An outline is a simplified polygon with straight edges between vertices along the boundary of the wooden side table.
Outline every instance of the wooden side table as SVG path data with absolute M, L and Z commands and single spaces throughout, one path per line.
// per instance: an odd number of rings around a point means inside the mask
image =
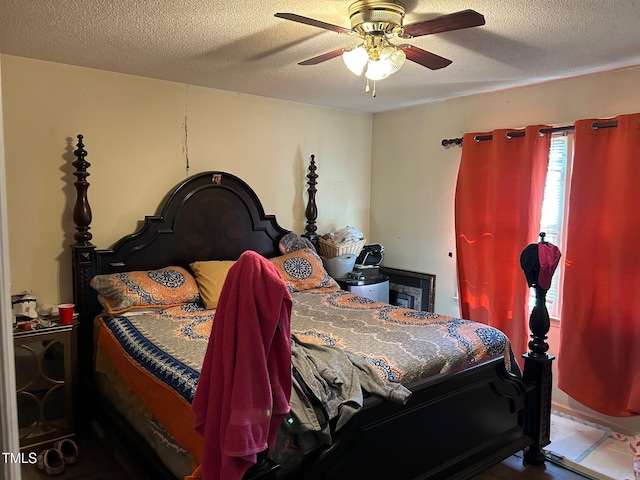
M 75 432 L 74 423 L 74 405 L 77 367 L 76 362 L 76 348 L 77 344 L 76 333 L 78 322 L 74 320 L 72 325 L 57 325 L 29 330 L 13 329 L 16 373 L 20 449 L 31 448 L 52 443 L 57 440 L 73 436 Z

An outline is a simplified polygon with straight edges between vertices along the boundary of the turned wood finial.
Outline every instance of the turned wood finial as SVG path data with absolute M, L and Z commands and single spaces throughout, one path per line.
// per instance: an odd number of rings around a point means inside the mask
M 86 171 L 90 164 L 85 158 L 88 154 L 84 147 L 82 134 L 77 135 L 78 142 L 76 145 L 77 149 L 73 153 L 77 158 L 72 164 L 76 170 L 73 174 L 78 178 L 74 183 L 77 193 L 76 200 L 73 212 L 73 219 L 76 230 L 74 237 L 77 245 L 91 245 L 92 234 L 89 232 L 92 215 L 87 195 L 89 183 L 86 179 L 90 174 Z
M 307 223 L 306 224 L 304 236 L 314 241 L 318 236 L 316 232 L 317 230 L 316 222 L 317 216 L 317 208 L 315 196 L 317 191 L 316 187 L 318 175 L 315 173 L 317 169 L 315 162 L 315 155 L 311 155 L 310 160 L 310 164 L 308 168 L 309 172 L 307 175 L 308 181 L 308 202 L 306 208 L 305 215 Z
M 546 305 L 546 296 L 547 290 L 535 285 L 536 300 L 529 320 L 529 327 L 531 334 L 531 339 L 528 344 L 529 349 L 533 355 L 542 356 L 547 356 L 546 352 L 549 350 L 549 345 L 546 340 L 550 327 L 550 319 Z

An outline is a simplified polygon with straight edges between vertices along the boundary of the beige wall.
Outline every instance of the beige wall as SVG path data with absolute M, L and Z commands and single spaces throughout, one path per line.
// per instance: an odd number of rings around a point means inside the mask
M 267 213 L 276 215 L 281 226 L 301 233 L 304 228 L 305 184 L 309 156 L 315 153 L 319 176 L 318 197 L 320 234 L 344 225 L 356 225 L 368 234 L 372 115 L 325 109 L 139 77 L 10 56 L 2 54 L 2 78 L 12 293 L 30 288 L 41 303 L 53 303 L 71 300 L 70 248 L 74 231 L 71 214 L 75 197 L 71 162 L 78 132 L 84 134 L 91 174 L 89 196 L 93 212 L 93 244 L 106 249 L 123 235 L 132 232 L 143 216 L 154 214 L 164 192 L 185 178 L 187 154 L 191 173 L 212 170 L 228 171 L 242 178 L 255 189 Z
M 449 252 L 455 253 L 454 218 L 454 193 L 461 152 L 459 147 L 443 148 L 441 139 L 459 137 L 465 132 L 488 131 L 497 128 L 512 128 L 541 123 L 556 125 L 570 124 L 581 118 L 599 118 L 640 111 L 640 67 L 580 77 L 434 103 L 412 108 L 374 115 L 373 124 L 371 207 L 371 237 L 385 246 L 385 265 L 436 274 L 436 311 L 457 316 L 459 311 L 456 299 L 455 259 L 448 256 Z M 640 432 L 640 419 L 631 420 L 607 421 Z M 553 399 L 571 407 L 580 408 L 562 392 L 556 391 Z M 556 355 L 558 327 L 554 325 L 549 340 Z
M 442 147 L 439 141 L 473 131 L 518 127 L 536 123 L 568 124 L 579 118 L 604 117 L 640 111 L 640 68 L 598 74 L 434 103 L 372 116 L 319 108 L 107 72 L 1 55 L 12 292 L 30 288 L 43 303 L 71 300 L 70 245 L 74 233 L 70 212 L 75 199 L 70 165 L 76 133 L 84 133 L 91 166 L 89 195 L 94 213 L 93 242 L 102 249 L 135 228 L 138 219 L 155 212 L 160 195 L 185 177 L 187 147 L 191 173 L 207 170 L 226 170 L 246 180 L 262 199 L 266 212 L 276 214 L 282 226 L 299 231 L 303 229 L 305 173 L 309 155 L 316 154 L 319 168 L 319 232 L 350 224 L 362 228 L 371 240 L 385 244 L 385 265 L 437 274 L 436 311 L 458 315 L 455 293 L 455 253 L 453 222 L 453 199 L 461 149 Z M 640 431 L 639 419 L 604 419 L 627 430 Z M 560 391 L 554 391 L 554 401 L 570 408 L 582 408 Z M 553 353 L 557 352 L 557 328 L 554 324 L 550 336 Z

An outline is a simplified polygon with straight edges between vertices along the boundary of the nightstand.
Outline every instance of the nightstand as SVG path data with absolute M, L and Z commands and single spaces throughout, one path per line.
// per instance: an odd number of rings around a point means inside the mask
M 49 444 L 60 439 L 75 435 L 74 420 L 74 390 L 76 383 L 76 333 L 78 321 L 70 325 L 57 325 L 29 330 L 13 329 L 14 342 L 19 432 L 20 445 L 21 449 L 36 447 L 43 444 Z

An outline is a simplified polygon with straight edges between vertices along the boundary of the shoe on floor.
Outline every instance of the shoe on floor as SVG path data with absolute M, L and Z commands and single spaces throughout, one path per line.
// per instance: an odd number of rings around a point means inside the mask
M 59 450 L 53 448 L 42 451 L 37 458 L 37 467 L 50 475 L 55 475 L 63 473 L 65 469 L 65 464 L 62 455 Z
M 73 440 L 69 439 L 65 439 L 58 441 L 54 444 L 54 448 L 59 451 L 64 463 L 68 465 L 76 463 L 78 458 L 78 449 L 77 445 Z

